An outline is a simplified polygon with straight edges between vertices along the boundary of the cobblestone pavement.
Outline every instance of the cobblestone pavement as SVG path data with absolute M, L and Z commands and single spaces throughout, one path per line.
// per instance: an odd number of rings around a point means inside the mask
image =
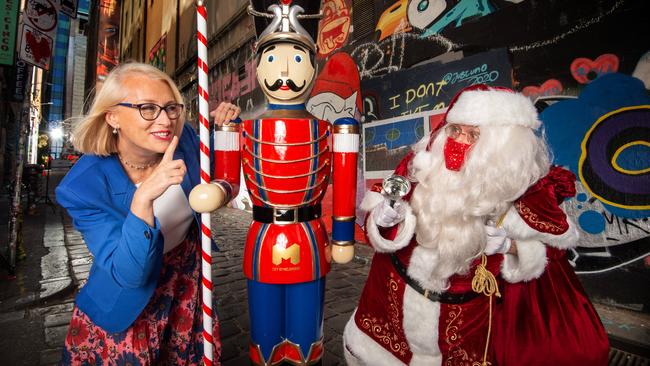
M 246 282 L 242 269 L 242 258 L 244 241 L 251 217 L 247 212 L 230 208 L 223 208 L 212 216 L 213 237 L 221 251 L 213 254 L 212 269 L 213 275 L 215 308 L 221 323 L 222 351 L 222 361 L 224 366 L 235 366 L 248 365 L 248 342 L 249 330 Z M 328 366 L 344 365 L 341 338 L 343 329 L 355 306 L 367 274 L 371 251 L 367 248 L 358 248 L 358 255 L 353 262 L 346 265 L 334 265 L 328 279 L 326 290 L 324 331 L 326 351 L 323 360 L 323 365 Z M 40 365 L 54 365 L 60 360 L 61 350 L 65 340 L 73 306 L 73 296 L 69 297 L 56 304 L 29 310 L 44 318 L 44 333 L 46 348 L 40 352 Z M 73 228 L 68 217 L 64 217 L 64 227 L 65 239 L 73 280 L 79 289 L 87 279 L 92 259 L 79 232 Z

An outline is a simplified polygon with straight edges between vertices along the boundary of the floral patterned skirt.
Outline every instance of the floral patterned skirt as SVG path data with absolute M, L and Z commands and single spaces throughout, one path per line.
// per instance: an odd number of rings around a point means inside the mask
M 75 306 L 64 347 L 61 365 L 198 365 L 202 363 L 203 351 L 202 322 L 202 310 L 199 284 L 201 273 L 200 251 L 197 242 L 190 238 L 196 238 L 196 230 L 191 230 L 184 242 L 164 255 L 158 286 L 144 310 L 127 330 L 117 333 L 108 333 L 93 323 L 88 316 Z M 213 329 L 214 343 L 214 365 L 219 365 L 219 357 L 221 353 L 221 343 L 219 333 L 219 324 L 215 316 Z

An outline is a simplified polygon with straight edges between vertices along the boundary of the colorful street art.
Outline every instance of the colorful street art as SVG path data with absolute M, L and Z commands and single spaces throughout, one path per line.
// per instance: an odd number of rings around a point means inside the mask
M 564 89 L 560 81 L 556 79 L 549 79 L 543 83 L 539 86 L 530 85 L 523 88 L 521 93 L 534 100 L 541 97 L 553 96 L 562 94 Z
M 262 93 L 258 86 L 255 74 L 256 62 L 251 47 L 241 47 L 226 60 L 216 67 L 211 69 L 209 73 L 209 81 L 210 109 L 215 108 L 220 101 L 228 101 L 238 105 L 246 115 L 260 111 L 259 108 L 264 105 L 264 98 Z
M 323 16 L 319 24 L 319 31 L 317 40 L 318 50 L 318 57 L 322 58 L 326 57 L 347 43 L 351 25 L 351 8 L 348 0 L 326 0 L 322 2 L 321 9 Z
M 353 59 L 347 53 L 339 52 L 329 57 L 315 81 L 308 101 L 306 105 L 308 111 L 316 117 L 333 123 L 339 118 L 349 118 L 360 119 L 362 107 L 361 103 L 360 80 L 358 71 Z M 365 191 L 362 169 L 362 157 L 360 156 L 359 170 L 357 176 L 357 193 L 356 202 L 358 207 Z M 333 190 L 328 189 L 321 203 L 324 217 L 329 216 L 333 213 L 332 201 Z M 363 223 L 363 213 L 359 211 L 357 215 L 357 225 L 355 229 L 355 239 L 361 242 L 365 241 L 363 232 L 360 227 Z M 331 230 L 331 221 L 325 220 L 326 229 Z
M 357 67 L 352 58 L 346 53 L 339 52 L 330 57 L 323 67 L 315 82 L 309 99 L 307 103 L 307 108 L 311 114 L 319 118 L 333 123 L 336 119 L 346 117 L 360 120 L 362 108 L 361 100 L 360 79 Z
M 576 251 L 574 260 L 578 270 L 589 272 L 615 268 L 627 260 L 638 259 L 650 254 L 650 248 L 632 251 L 631 258 L 614 257 L 607 248 L 630 243 L 639 246 L 635 241 L 650 236 L 650 128 L 650 99 L 642 82 L 633 77 L 617 73 L 611 73 L 598 78 L 586 86 L 577 98 L 558 102 L 545 109 L 540 116 L 544 123 L 546 136 L 554 154 L 554 163 L 566 167 L 576 174 L 578 195 L 565 203 L 566 210 L 578 225 L 581 235 L 580 246 L 584 248 L 605 248 L 596 252 L 601 259 L 598 267 L 588 263 L 589 252 Z M 604 261 L 601 257 L 610 257 L 610 262 Z M 585 267 L 580 264 L 586 260 Z
M 604 54 L 592 61 L 591 59 L 581 57 L 576 59 L 572 62 L 570 67 L 572 76 L 581 84 L 586 84 L 594 80 L 600 76 L 608 73 L 617 72 L 619 67 L 619 60 L 617 56 L 613 54 Z
M 489 0 L 461 0 L 451 7 L 445 0 L 398 0 L 384 11 L 377 23 L 377 29 L 380 33 L 379 41 L 396 33 L 407 32 L 414 30 L 418 31 L 421 37 L 427 37 L 441 32 L 447 27 L 458 27 L 467 21 L 476 19 L 492 13 L 496 10 Z
M 425 111 L 445 108 L 457 92 L 467 86 L 482 83 L 498 86 L 511 87 L 512 83 L 509 61 L 505 49 L 500 49 L 468 57 L 460 60 L 447 63 L 431 63 L 371 79 L 361 82 L 364 106 L 364 121 L 383 119 Z

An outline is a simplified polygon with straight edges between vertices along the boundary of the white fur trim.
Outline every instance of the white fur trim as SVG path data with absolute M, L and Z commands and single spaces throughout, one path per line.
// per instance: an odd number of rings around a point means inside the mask
M 341 153 L 358 153 L 359 149 L 359 134 L 345 134 L 335 133 L 333 138 L 334 140 L 334 144 L 333 151 Z
M 407 246 L 410 242 L 415 232 L 415 228 L 417 220 L 410 206 L 406 205 L 406 212 L 404 221 L 398 224 L 398 232 L 394 240 L 389 240 L 384 238 L 379 231 L 378 227 L 374 221 L 372 213 L 369 214 L 366 226 L 366 231 L 370 242 L 377 252 L 386 253 L 392 253 Z
M 440 261 L 437 249 L 429 248 L 418 245 L 414 249 L 411 255 L 409 264 L 407 269 L 407 273 L 411 278 L 415 280 L 424 288 L 434 292 L 440 293 L 446 291 L 449 285 L 448 278 L 433 278 L 432 273 L 434 268 Z
M 420 294 L 409 286 L 406 286 L 404 295 L 403 308 L 403 329 L 413 355 L 409 365 L 412 366 L 437 366 L 442 364 L 442 355 L 438 343 L 439 335 L 440 303 L 431 301 Z
M 215 151 L 239 151 L 239 133 L 235 132 L 227 131 L 215 131 L 214 137 L 215 143 Z
M 517 251 L 517 255 L 509 254 L 505 254 L 502 264 L 501 273 L 502 277 L 508 282 L 513 283 L 524 281 L 529 281 L 538 278 L 544 271 L 547 261 L 545 245 L 539 241 L 531 240 L 522 240 L 516 242 Z
M 537 129 L 541 124 L 536 110 L 530 99 L 518 93 L 496 90 L 482 91 L 478 90 L 463 92 L 447 114 L 446 121 L 450 123 L 481 126 L 492 125 L 517 125 L 534 129 Z
M 367 191 L 360 205 L 360 208 L 362 211 L 369 212 L 385 200 L 385 197 L 381 194 L 377 192 L 371 191 Z
M 355 320 L 356 308 L 345 327 L 343 335 L 343 345 L 346 361 L 349 366 L 395 366 L 406 365 L 397 358 L 377 343 L 371 338 L 357 327 Z
M 567 216 L 567 220 L 569 227 L 567 231 L 560 235 L 551 234 L 538 231 L 529 226 L 521 217 L 515 207 L 511 206 L 503 220 L 502 227 L 506 230 L 508 237 L 518 240 L 535 240 L 540 241 L 550 246 L 562 249 L 568 249 L 576 246 L 579 238 L 578 230 L 572 220 Z

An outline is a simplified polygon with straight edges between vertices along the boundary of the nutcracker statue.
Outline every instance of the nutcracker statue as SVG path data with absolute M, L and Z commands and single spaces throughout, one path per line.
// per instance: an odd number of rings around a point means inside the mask
M 216 127 L 215 140 L 216 169 L 213 184 L 197 188 L 192 207 L 215 207 L 235 196 L 239 188 L 240 166 L 253 205 L 253 220 L 249 229 L 244 248 L 244 272 L 247 279 L 250 322 L 251 326 L 250 359 L 254 365 L 276 365 L 283 362 L 301 365 L 319 364 L 323 353 L 323 306 L 326 276 L 332 259 L 339 263 L 349 262 L 353 255 L 357 160 L 359 144 L 358 122 L 351 118 L 341 118 L 333 124 L 316 118 L 304 109 L 316 72 L 315 60 L 316 46 L 314 41 L 319 17 L 320 1 L 254 1 L 249 5 L 249 12 L 255 17 L 258 34 L 256 45 L 257 79 L 268 100 L 268 109 L 257 119 L 229 123 Z M 333 209 L 331 243 L 321 216 L 321 201 L 331 181 L 333 190 Z

